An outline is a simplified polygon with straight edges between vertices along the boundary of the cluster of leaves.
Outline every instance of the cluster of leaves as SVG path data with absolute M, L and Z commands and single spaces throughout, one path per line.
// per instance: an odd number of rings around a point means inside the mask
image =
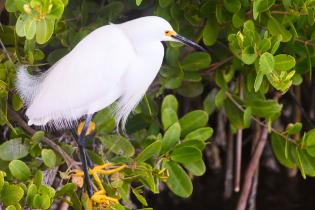
M 54 200 L 55 194 L 55 189 L 43 183 L 43 176 L 41 171 L 37 171 L 35 174 L 34 179 L 30 180 L 31 173 L 30 169 L 23 161 L 19 160 L 14 160 L 9 163 L 9 170 L 10 172 L 8 176 L 12 177 L 6 177 L 6 173 L 2 171 L 0 173 L 0 199 L 2 203 L 6 206 L 6 209 L 13 210 L 17 210 L 22 209 L 21 204 L 26 203 L 28 207 L 36 209 L 49 209 L 49 208 Z M 17 184 L 10 183 L 14 179 L 20 182 Z M 22 183 L 27 181 L 31 182 L 28 186 Z M 10 181 L 5 181 L 4 177 L 5 178 Z
M 315 2 L 311 0 L 285 0 L 281 1 L 269 0 L 215 0 L 189 1 L 183 0 L 135 1 L 113 0 L 100 2 L 88 0 L 7 0 L 5 4 L 6 11 L 1 11 L 6 21 L 1 26 L 0 38 L 7 50 L 0 52 L 0 129 L 6 141 L 0 143 L 0 202 L 8 209 L 21 209 L 24 205 L 32 208 L 49 209 L 53 203 L 61 200 L 66 196 L 70 198 L 67 202 L 77 210 L 87 206 L 88 199 L 86 194 L 77 194 L 80 184 L 71 183 L 71 176 L 69 172 L 61 169 L 65 162 L 61 156 L 51 149 L 43 142 L 44 132 L 38 132 L 31 136 L 11 120 L 7 113 L 9 108 L 17 112 L 23 108 L 23 102 L 13 90 L 17 64 L 37 65 L 43 63 L 53 64 L 68 52 L 85 36 L 94 29 L 110 22 L 121 22 L 128 19 L 136 13 L 141 15 L 153 10 L 153 14 L 163 17 L 169 21 L 177 32 L 197 42 L 203 43 L 210 53 L 198 52 L 191 52 L 177 43 L 167 43 L 165 62 L 158 76 L 158 89 L 154 86 L 149 94 L 144 98 L 128 121 L 127 128 L 128 138 L 114 133 L 115 123 L 108 108 L 100 112 L 94 118 L 96 125 L 94 140 L 90 146 L 97 145 L 98 151 L 88 150 L 88 154 L 95 164 L 103 164 L 105 159 L 117 164 L 126 163 L 129 167 L 118 173 L 108 176 L 102 176 L 103 184 L 109 196 L 124 200 L 124 205 L 118 204 L 109 208 L 116 209 L 131 209 L 133 205 L 129 195 L 133 194 L 142 206 L 147 206 L 144 188 L 159 194 L 160 183 L 165 183 L 171 191 L 182 197 L 190 196 L 193 189 L 190 175 L 200 176 L 205 173 L 205 164 L 202 158 L 202 152 L 213 132 L 212 128 L 208 127 L 208 120 L 216 111 L 224 110 L 233 133 L 238 129 L 252 129 L 253 118 L 268 126 L 272 136 L 272 146 L 278 160 L 287 167 L 298 166 L 303 176 L 315 176 L 314 131 L 307 131 L 301 140 L 297 137 L 302 131 L 302 123 L 288 124 L 286 131 L 279 131 L 272 127 L 274 121 L 278 120 L 282 113 L 283 107 L 278 100 L 267 98 L 277 92 L 284 94 L 293 86 L 299 86 L 312 70 L 314 46 L 314 22 Z M 61 189 L 54 189 L 43 183 L 43 172 L 57 167 L 61 171 L 57 176 L 65 181 Z M 70 157 L 77 158 L 74 146 L 63 141 L 57 143 Z M 163 102 L 159 102 L 160 96 L 164 96 Z M 184 104 L 179 107 L 178 99 Z M 165 92 L 172 93 L 165 97 Z
M 315 169 L 314 165 L 315 157 L 315 129 L 305 132 L 302 138 L 294 141 L 289 141 L 291 137 L 297 134 L 302 128 L 302 123 L 297 123 L 295 124 L 289 124 L 286 130 L 285 135 L 273 134 L 272 137 L 272 146 L 276 156 L 279 161 L 285 166 L 289 168 L 293 168 L 297 166 L 300 170 L 303 177 L 310 176 L 315 177 Z

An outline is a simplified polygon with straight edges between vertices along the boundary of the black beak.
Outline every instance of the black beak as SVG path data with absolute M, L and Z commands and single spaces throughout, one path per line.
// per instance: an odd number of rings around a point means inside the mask
M 171 35 L 171 37 L 188 46 L 192 47 L 197 50 L 207 52 L 207 50 L 198 44 L 180 35 L 176 34 L 175 35 Z

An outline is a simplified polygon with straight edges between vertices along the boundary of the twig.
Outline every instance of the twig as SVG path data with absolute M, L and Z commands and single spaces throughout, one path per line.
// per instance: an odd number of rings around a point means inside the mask
M 257 168 L 264 148 L 267 141 L 268 134 L 268 130 L 267 127 L 263 127 L 261 133 L 260 137 L 258 141 L 255 149 L 249 164 L 246 170 L 244 181 L 242 188 L 241 194 L 238 202 L 236 210 L 245 210 L 247 202 L 252 185 L 254 176 Z
M 235 183 L 234 190 L 235 192 L 239 192 L 240 190 L 240 183 L 241 171 L 242 153 L 242 133 L 243 133 L 241 128 L 239 128 L 238 130 L 237 128 L 236 143 L 236 162 L 235 179 Z M 243 99 L 243 95 L 242 80 L 242 76 L 240 76 L 239 79 L 239 93 L 240 99 Z
M 248 205 L 248 210 L 255 210 L 256 208 L 256 203 L 257 191 L 259 176 L 259 167 L 258 167 L 254 175 L 253 180 L 251 191 L 250 196 L 249 194 Z
M 315 44 L 311 41 L 313 40 L 303 40 L 296 38 L 295 41 L 302 43 L 307 46 L 311 46 L 315 47 Z
M 258 183 L 259 171 L 259 167 L 257 167 L 257 169 L 254 175 L 253 180 L 251 191 L 250 196 L 249 194 L 248 205 L 248 210 L 255 210 L 256 208 L 256 201 L 257 189 Z M 261 130 L 261 126 L 257 124 L 255 124 L 255 133 L 254 138 L 252 144 L 251 154 L 252 156 L 254 152 L 258 141 L 259 141 Z
M 277 14 L 284 15 L 295 16 L 299 16 L 300 15 L 301 16 L 306 16 L 309 14 L 304 13 L 300 13 L 297 15 L 298 14 L 291 13 L 293 12 L 283 11 L 271 11 L 271 14 Z
M 70 169 L 71 168 L 80 169 L 80 168 L 74 160 L 58 145 L 53 142 L 53 141 L 46 137 L 44 137 L 41 141 L 49 146 L 63 158 Z M 29 127 L 25 121 L 21 118 L 21 116 L 9 107 L 8 108 L 9 117 L 14 121 L 28 133 L 32 135 L 37 131 L 30 127 Z
M 223 65 L 227 63 L 233 59 L 233 56 L 231 56 L 221 61 L 213 63 L 209 66 L 209 69 L 204 72 L 205 74 L 213 72 L 215 70 Z
M 227 154 L 226 161 L 225 179 L 224 186 L 224 199 L 228 199 L 231 198 L 233 190 L 233 166 L 234 148 L 234 144 L 232 132 L 230 132 L 229 131 L 228 136 L 226 143 L 226 156 Z
M 4 44 L 0 38 L 0 44 L 3 49 L 4 52 L 11 63 L 13 64 L 13 61 L 11 57 Z
M 235 175 L 235 183 L 234 190 L 235 192 L 239 192 L 240 190 L 240 185 L 241 169 L 241 165 L 242 157 L 241 159 L 242 153 L 242 129 L 237 129 L 236 140 L 236 158 Z
M 232 101 L 230 102 L 233 102 L 236 107 L 243 112 L 246 110 L 233 98 L 233 97 L 231 93 L 227 92 L 225 92 L 226 96 Z M 272 127 L 270 128 L 272 132 L 286 139 L 291 143 L 293 144 L 297 144 L 294 140 L 290 139 L 288 136 L 286 136 L 282 133 Z M 253 116 L 251 116 L 252 121 L 253 120 L 260 125 L 264 127 L 268 128 L 268 125 L 265 123 L 261 121 L 257 118 Z

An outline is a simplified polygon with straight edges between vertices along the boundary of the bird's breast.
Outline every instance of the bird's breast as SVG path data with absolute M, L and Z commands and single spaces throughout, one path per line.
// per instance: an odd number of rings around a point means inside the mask
M 124 94 L 128 95 L 129 94 L 137 94 L 144 95 L 146 91 L 156 76 L 162 64 L 163 59 L 164 55 L 164 50 L 163 45 L 159 42 L 156 43 L 148 44 L 142 47 L 138 47 L 136 50 L 136 55 L 134 60 L 132 61 L 130 66 L 123 78 L 125 86 Z

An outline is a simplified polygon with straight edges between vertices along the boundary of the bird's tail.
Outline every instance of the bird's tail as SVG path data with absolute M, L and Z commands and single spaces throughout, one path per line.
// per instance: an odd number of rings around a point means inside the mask
M 24 103 L 27 107 L 33 100 L 38 90 L 39 85 L 43 78 L 43 75 L 39 76 L 34 76 L 29 74 L 27 70 L 27 66 L 23 65 L 17 67 L 16 81 L 15 83 L 16 89 L 18 93 L 24 102 Z

